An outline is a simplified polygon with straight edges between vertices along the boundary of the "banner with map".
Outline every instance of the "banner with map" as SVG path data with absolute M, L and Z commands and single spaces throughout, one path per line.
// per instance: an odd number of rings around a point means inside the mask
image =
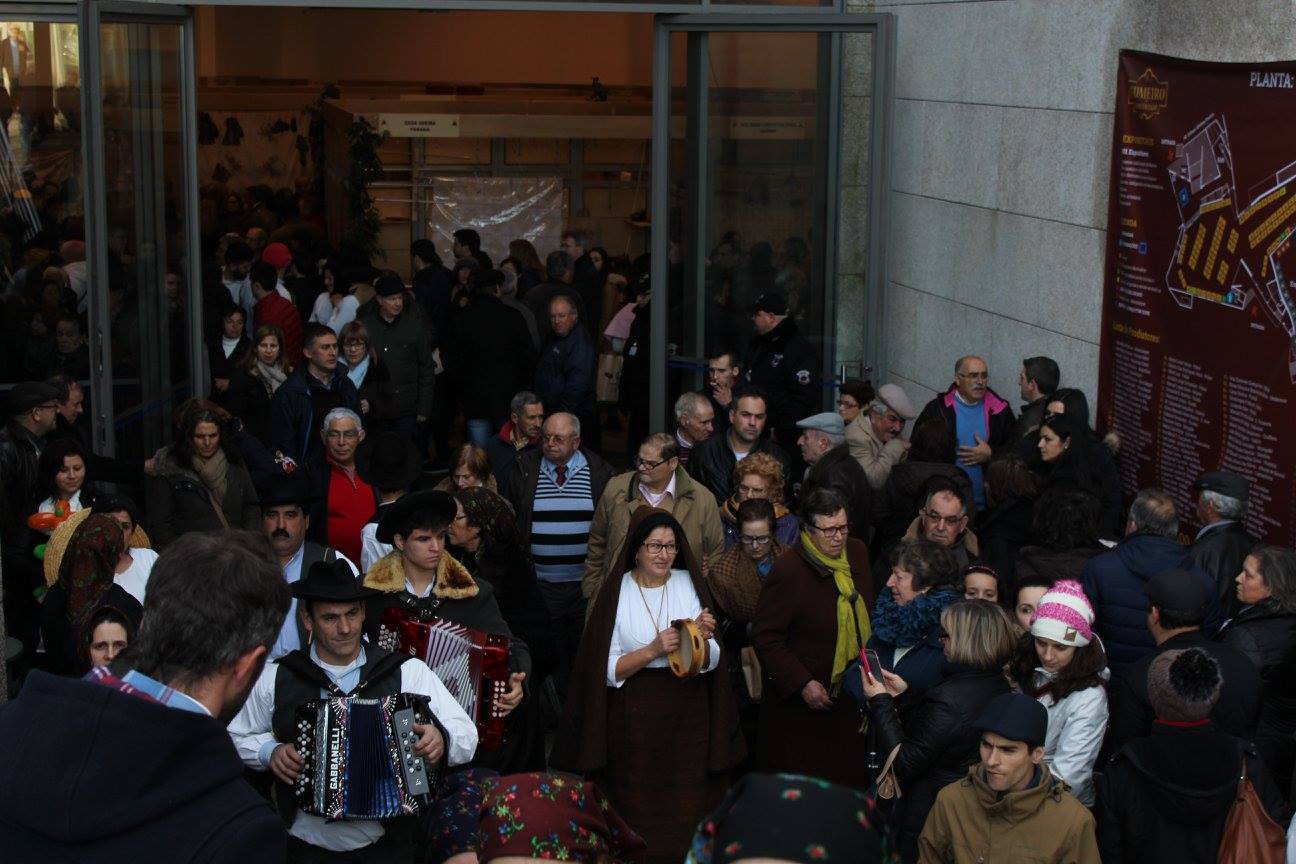
M 1159 486 L 1175 496 L 1186 540 L 1198 529 L 1192 482 L 1201 471 L 1228 468 L 1251 479 L 1247 528 L 1272 544 L 1296 545 L 1296 250 L 1296 62 L 1259 64 L 1205 63 L 1124 50 L 1120 55 L 1112 152 L 1098 415 L 1099 426 L 1119 434 L 1122 485 L 1128 496 L 1147 486 Z

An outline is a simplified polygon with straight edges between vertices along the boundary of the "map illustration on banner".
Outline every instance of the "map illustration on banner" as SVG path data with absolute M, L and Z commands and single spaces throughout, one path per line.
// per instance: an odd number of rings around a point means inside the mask
M 1099 424 L 1119 435 L 1122 486 L 1128 496 L 1149 485 L 1163 488 L 1176 498 L 1184 539 L 1191 539 L 1199 526 L 1192 482 L 1200 472 L 1227 467 L 1252 481 L 1245 526 L 1266 541 L 1292 546 L 1296 536 L 1296 436 L 1290 432 L 1296 417 L 1296 138 L 1296 63 L 1256 64 L 1203 63 L 1128 51 L 1121 52 L 1113 142 L 1099 398 Z

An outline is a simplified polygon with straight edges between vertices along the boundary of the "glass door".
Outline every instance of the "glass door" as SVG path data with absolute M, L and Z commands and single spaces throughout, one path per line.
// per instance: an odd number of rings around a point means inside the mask
M 659 16 L 654 61 L 654 143 L 670 140 L 672 145 L 653 147 L 653 294 L 663 290 L 668 302 L 652 304 L 654 349 L 669 360 L 654 365 L 650 391 L 653 428 L 665 429 L 666 411 L 680 392 L 705 388 L 706 359 L 728 351 L 742 358 L 755 335 L 750 309 L 759 296 L 776 294 L 786 303 L 788 318 L 819 354 L 812 374 L 828 410 L 841 377 L 867 377 L 867 370 L 879 365 L 885 212 L 893 21 L 891 15 L 742 15 Z
M 96 443 L 121 458 L 145 459 L 170 438 L 170 413 L 178 402 L 195 393 L 201 362 L 197 277 L 196 160 L 194 155 L 192 22 L 186 9 L 159 4 L 81 4 L 89 44 L 87 74 L 94 85 L 89 92 L 88 118 L 93 218 L 95 338 L 92 344 L 101 391 L 109 396 L 95 412 Z

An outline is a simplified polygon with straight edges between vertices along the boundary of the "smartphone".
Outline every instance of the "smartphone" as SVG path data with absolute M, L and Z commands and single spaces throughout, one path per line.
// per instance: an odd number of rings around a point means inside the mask
M 876 681 L 882 681 L 882 666 L 876 651 L 872 649 L 862 649 L 860 653 L 860 661 L 867 669 L 870 676 Z

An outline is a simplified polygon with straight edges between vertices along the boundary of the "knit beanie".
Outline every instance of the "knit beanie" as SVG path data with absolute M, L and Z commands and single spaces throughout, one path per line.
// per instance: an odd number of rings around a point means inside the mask
M 1172 721 L 1199 721 L 1208 716 L 1219 698 L 1222 688 L 1222 675 L 1217 661 L 1200 648 L 1164 651 L 1154 659 L 1148 670 L 1148 694 L 1150 703 L 1158 719 Z
M 1031 626 L 1032 636 L 1048 639 L 1063 645 L 1078 647 L 1087 646 L 1093 640 L 1092 624 L 1094 620 L 1093 609 L 1080 584 L 1073 580 L 1061 580 L 1045 593 L 1037 606 Z

